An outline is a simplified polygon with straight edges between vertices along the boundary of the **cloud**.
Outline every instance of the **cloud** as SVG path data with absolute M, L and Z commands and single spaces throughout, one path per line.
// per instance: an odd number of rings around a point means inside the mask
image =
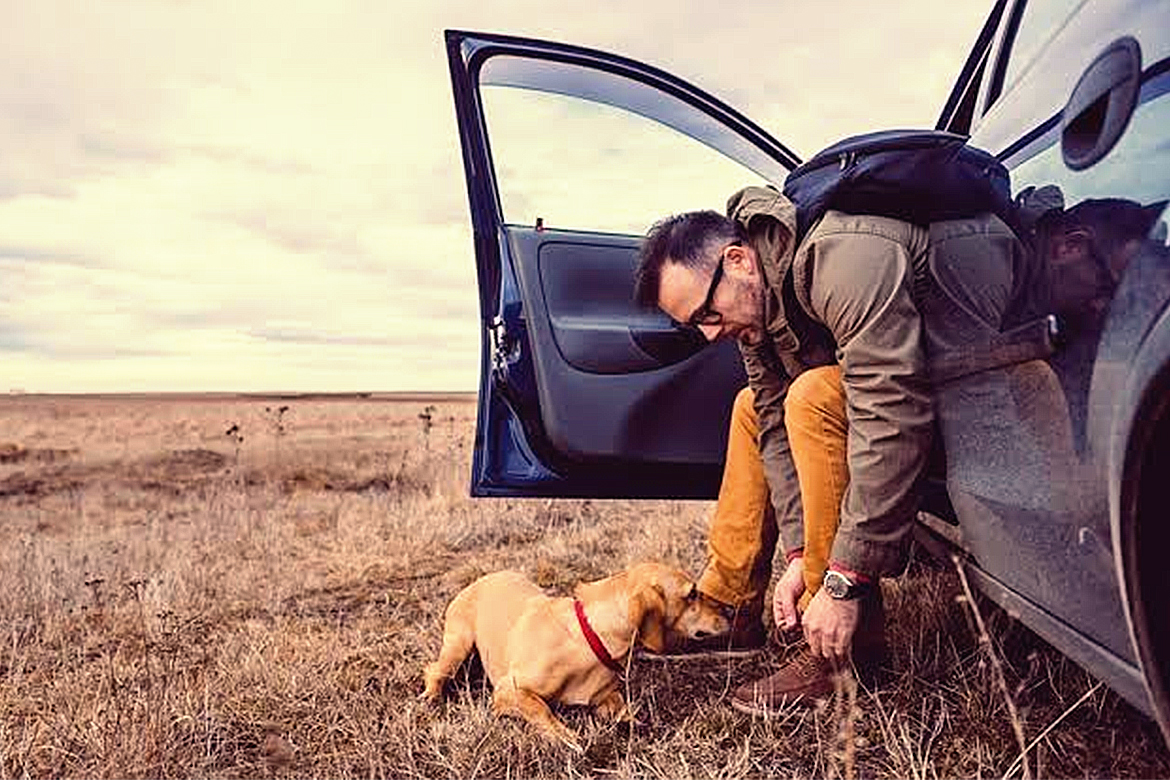
M 130 358 L 159 358 L 167 356 L 168 352 L 163 349 L 142 347 L 132 342 L 118 343 L 81 344 L 71 340 L 62 341 L 38 329 L 34 330 L 5 320 L 0 320 L 0 353 L 25 353 L 56 361 L 65 360 L 72 362 L 76 361 L 115 360 Z
M 357 234 L 337 227 L 330 220 L 315 218 L 313 214 L 283 213 L 271 208 L 257 208 L 251 211 L 238 210 L 210 216 L 226 223 L 256 234 L 280 248 L 296 254 L 318 253 L 330 255 L 342 267 L 351 267 L 345 260 L 364 253 Z
M 282 160 L 252 149 L 206 144 L 192 144 L 184 147 L 179 147 L 179 153 L 204 157 L 225 167 L 242 167 L 264 174 L 279 176 L 302 176 L 321 172 L 306 162 L 286 159 Z
M 868 4 L 835 0 L 814 4 L 741 3 L 713 9 L 707 3 L 655 0 L 636 6 L 609 0 L 577 5 L 539 0 L 415 0 L 280 4 L 264 0 L 167 3 L 144 0 L 44 0 L 6 8 L 0 99 L 0 339 L 8 382 L 30 390 L 271 389 L 473 389 L 479 365 L 478 298 L 465 183 L 442 37 L 444 28 L 480 29 L 552 39 L 610 50 L 664 68 L 729 101 L 806 156 L 844 134 L 894 124 L 930 124 L 982 21 L 987 3 L 889 2 L 876 14 Z M 539 214 L 558 225 L 590 221 L 604 204 L 634 232 L 667 210 L 720 200 L 730 182 L 687 167 L 664 146 L 641 142 L 603 147 L 581 138 L 568 150 L 521 133 L 515 170 L 545 173 L 513 203 L 525 221 Z M 622 187 L 622 170 L 633 161 L 659 174 Z M 680 185 L 707 179 L 707 190 Z M 559 222 L 553 207 L 575 215 Z
M 416 334 L 372 336 L 368 335 L 341 333 L 327 333 L 316 330 L 273 327 L 271 328 L 258 328 L 248 331 L 249 336 L 262 340 L 305 345 L 332 345 L 370 347 L 409 347 L 417 344 L 418 339 Z
M 23 261 L 25 263 L 47 263 L 88 268 L 100 268 L 105 267 L 106 261 L 100 257 L 73 255 L 64 255 L 46 246 L 5 244 L 0 242 L 0 261 L 7 260 Z M 17 273 L 20 269 L 20 265 L 12 264 L 12 271 Z

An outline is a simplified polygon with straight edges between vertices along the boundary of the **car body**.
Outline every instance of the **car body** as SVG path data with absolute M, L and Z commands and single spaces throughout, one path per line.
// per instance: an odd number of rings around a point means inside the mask
M 1170 547 L 1170 360 L 1170 261 L 1166 246 L 1164 206 L 1170 197 L 1170 3 L 1146 0 L 996 0 L 935 128 L 969 136 L 969 143 L 994 154 L 1011 172 L 1013 193 L 1055 184 L 1069 212 L 1084 202 L 1105 209 L 1105 224 L 1121 224 L 1114 209 L 1140 210 L 1151 218 L 1141 234 L 1124 236 L 1123 272 L 1109 299 L 1070 329 L 1054 355 L 1023 370 L 996 369 L 1010 407 L 981 408 L 977 386 L 956 402 L 972 423 L 950 439 L 925 488 L 920 536 L 929 547 L 959 555 L 977 587 L 1170 731 L 1170 608 L 1159 596 L 1161 561 Z M 483 345 L 472 493 L 481 496 L 678 497 L 712 498 L 717 494 L 732 399 L 747 381 L 734 343 L 698 344 L 661 314 L 636 307 L 631 293 L 636 250 L 646 226 L 625 217 L 622 192 L 667 158 L 686 177 L 636 194 L 661 214 L 715 204 L 740 185 L 762 182 L 780 186 L 800 159 L 749 119 L 710 95 L 658 69 L 600 51 L 507 36 L 448 31 L 446 39 L 467 181 L 479 280 Z M 609 172 L 572 164 L 582 138 L 604 150 Z M 552 165 L 567 173 L 562 186 L 526 189 L 519 180 L 541 181 Z M 694 181 L 708 189 L 669 200 Z M 547 147 L 531 142 L 541 127 L 550 138 Z

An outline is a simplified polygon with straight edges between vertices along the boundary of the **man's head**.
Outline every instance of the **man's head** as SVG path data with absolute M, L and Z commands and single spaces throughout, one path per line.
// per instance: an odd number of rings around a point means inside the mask
M 713 211 L 696 211 L 665 218 L 651 227 L 640 251 L 635 292 L 638 302 L 645 306 L 657 306 L 680 325 L 695 327 L 709 340 L 732 336 L 748 343 L 756 343 L 764 336 L 763 277 L 755 251 L 748 243 L 737 223 Z
M 1089 199 L 1067 210 L 1052 209 L 1037 223 L 1037 231 L 1051 281 L 1051 304 L 1056 313 L 1071 314 L 1085 307 L 1100 308 L 1107 304 L 1117 283 L 1132 259 L 1140 250 L 1165 208 L 1165 200 L 1146 206 L 1125 199 Z

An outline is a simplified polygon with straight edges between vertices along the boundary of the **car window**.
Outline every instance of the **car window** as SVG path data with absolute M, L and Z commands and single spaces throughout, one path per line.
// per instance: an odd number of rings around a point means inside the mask
M 554 93 L 512 87 L 484 85 L 481 95 L 504 221 L 511 224 L 572 229 L 641 235 L 660 214 L 704 207 L 722 211 L 727 196 L 739 187 L 761 182 L 760 176 L 706 145 L 667 126 L 637 114 L 605 104 Z
M 1085 0 L 1023 0 L 1022 7 L 1018 6 L 1015 15 L 1015 27 L 1008 45 L 1001 57 L 999 74 L 993 87 L 990 103 L 1004 90 L 1009 89 L 1045 45 Z
M 1012 170 L 1013 187 L 1018 190 L 1024 186 L 1054 184 L 1060 187 L 1065 205 L 1072 206 L 1085 199 L 1118 198 L 1145 204 L 1160 202 L 1164 205 L 1170 197 L 1170 186 L 1164 176 L 1150 173 L 1170 170 L 1170 145 L 1166 141 L 1170 120 L 1170 93 L 1146 102 L 1137 107 L 1123 136 L 1109 153 L 1093 166 L 1081 171 L 1069 170 L 1062 159 L 1060 144 L 1056 143 L 1043 152 Z

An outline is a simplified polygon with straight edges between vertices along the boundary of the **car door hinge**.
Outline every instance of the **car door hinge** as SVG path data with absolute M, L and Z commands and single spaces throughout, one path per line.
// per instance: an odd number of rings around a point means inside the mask
M 491 340 L 492 362 L 492 369 L 498 380 L 504 380 L 506 373 L 509 354 L 513 351 L 512 339 L 505 322 L 501 316 L 497 315 L 492 321 L 489 332 Z

